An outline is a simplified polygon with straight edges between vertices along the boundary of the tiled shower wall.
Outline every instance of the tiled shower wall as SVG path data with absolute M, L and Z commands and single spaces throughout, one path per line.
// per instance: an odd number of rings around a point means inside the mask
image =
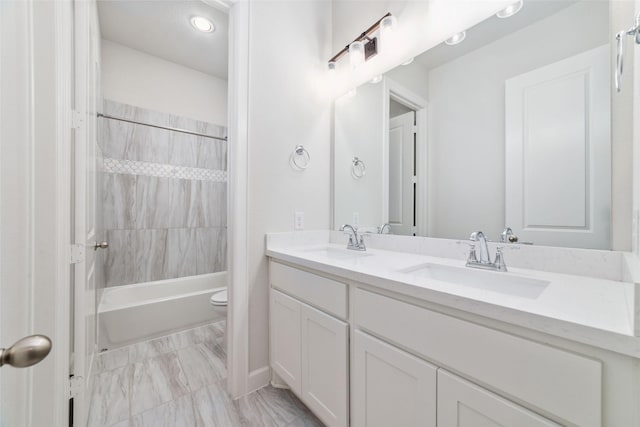
M 226 270 L 227 224 L 227 142 L 110 119 L 102 118 L 100 140 L 104 157 L 103 193 L 104 225 L 109 246 L 105 262 L 105 277 L 106 287 L 189 276 Z M 224 137 L 227 131 L 225 127 L 104 100 L 104 114 L 157 125 L 185 129 L 213 136 Z

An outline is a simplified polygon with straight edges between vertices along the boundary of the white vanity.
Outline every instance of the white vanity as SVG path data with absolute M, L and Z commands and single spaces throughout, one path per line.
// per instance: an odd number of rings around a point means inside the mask
M 532 247 L 508 254 L 509 273 L 476 270 L 464 267 L 465 249 L 452 240 L 395 236 L 366 235 L 367 251 L 346 250 L 346 237 L 340 232 L 277 233 L 267 237 L 270 281 L 271 363 L 275 382 L 288 386 L 327 426 L 518 426 L 551 426 L 560 425 L 640 427 L 640 337 L 634 337 L 634 294 L 632 257 L 625 253 Z M 569 275 L 583 263 L 590 264 L 592 277 Z M 518 267 L 538 262 L 539 270 Z

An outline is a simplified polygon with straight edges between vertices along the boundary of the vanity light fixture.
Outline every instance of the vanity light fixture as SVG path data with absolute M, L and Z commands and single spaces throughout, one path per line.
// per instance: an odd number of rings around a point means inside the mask
M 328 71 L 333 74 L 334 72 L 335 74 L 337 63 L 333 61 L 329 61 L 331 62 L 328 62 Z
M 210 33 L 215 31 L 215 27 L 212 21 L 204 17 L 200 16 L 193 16 L 190 20 L 192 26 L 196 29 L 202 32 L 206 33 Z
M 446 40 L 445 41 L 446 44 L 451 46 L 459 44 L 466 38 L 466 31 L 462 31 L 462 32 L 457 33 L 452 36 Z
M 499 18 L 507 18 L 512 16 L 519 12 L 522 9 L 523 5 L 523 0 L 520 0 L 508 6 L 502 10 L 495 15 Z
M 337 61 L 347 54 L 349 54 L 350 62 L 354 68 L 360 65 L 374 56 L 378 54 L 378 37 L 372 37 L 376 30 L 380 32 L 379 37 L 383 38 L 385 34 L 390 34 L 397 25 L 397 19 L 390 14 L 392 13 L 387 13 L 345 47 L 328 61 L 328 71 L 335 71 Z
M 378 76 L 373 77 L 370 82 L 374 84 L 376 84 L 382 81 L 382 75 L 376 75 Z

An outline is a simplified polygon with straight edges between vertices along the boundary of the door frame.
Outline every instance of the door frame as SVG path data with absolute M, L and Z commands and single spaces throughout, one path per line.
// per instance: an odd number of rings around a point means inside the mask
M 428 101 L 392 79 L 383 77 L 383 102 L 382 115 L 383 131 L 382 146 L 382 215 L 384 222 L 388 222 L 389 202 L 389 158 L 390 100 L 392 99 L 414 110 L 416 115 L 416 165 L 417 171 L 426 171 L 425 176 L 417 175 L 423 185 L 418 185 L 415 203 L 417 208 L 416 229 L 416 235 L 428 235 L 430 229 L 428 221 L 428 209 L 429 187 L 430 183 L 428 171 L 428 129 L 427 125 Z
M 73 8 L 70 1 L 42 2 L 26 0 L 15 7 L 3 9 L 4 19 L 15 19 L 19 23 L 10 34 L 2 34 L 3 39 L 0 43 L 0 61 L 4 61 L 3 70 L 15 70 L 20 67 L 19 72 L 0 76 L 4 79 L 12 78 L 11 84 L 26 88 L 17 96 L 24 96 L 23 103 L 25 107 L 12 111 L 13 126 L 24 136 L 19 142 L 27 148 L 23 167 L 15 178 L 28 184 L 26 211 L 29 231 L 23 238 L 28 251 L 28 267 L 31 276 L 26 285 L 27 329 L 32 333 L 46 334 L 53 342 L 51 353 L 39 364 L 30 369 L 27 389 L 23 397 L 26 401 L 22 412 L 27 426 L 49 425 L 59 427 L 68 426 L 70 315 L 69 287 L 70 273 L 70 175 L 71 109 Z M 4 43 L 12 44 L 25 52 L 18 60 L 5 56 L 9 50 Z M 6 109 L 17 100 L 9 99 L 0 105 Z

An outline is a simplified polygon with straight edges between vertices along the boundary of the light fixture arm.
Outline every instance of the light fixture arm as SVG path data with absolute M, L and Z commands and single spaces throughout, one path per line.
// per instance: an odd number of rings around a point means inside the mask
M 340 51 L 327 62 L 331 63 L 335 63 L 346 54 L 349 50 L 349 46 L 354 42 L 360 42 L 366 39 L 366 40 L 371 41 L 370 35 L 379 29 L 382 20 L 387 17 L 392 16 L 392 13 L 387 13 L 373 24 L 367 30 L 362 33 L 350 43 L 348 44 Z

